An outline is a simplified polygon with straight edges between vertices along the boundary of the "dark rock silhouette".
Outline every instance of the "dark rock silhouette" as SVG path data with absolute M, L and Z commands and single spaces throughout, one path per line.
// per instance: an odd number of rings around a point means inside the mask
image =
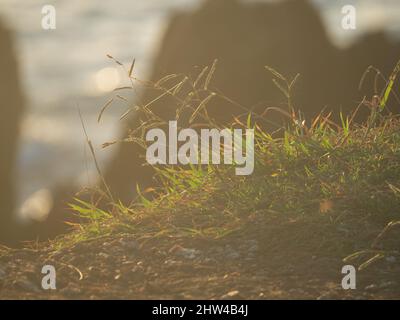
M 336 111 L 331 119 L 339 120 L 339 110 L 347 113 L 354 109 L 362 98 L 363 94 L 373 95 L 371 76 L 367 78 L 362 93 L 358 91 L 359 81 L 364 71 L 372 64 L 381 69 L 383 73 L 388 74 L 400 55 L 400 45 L 391 43 L 383 34 L 368 35 L 346 51 L 338 49 L 329 40 L 318 12 L 307 0 L 290 0 L 273 4 L 242 4 L 233 0 L 209 0 L 196 12 L 178 14 L 174 16 L 165 35 L 154 64 L 151 80 L 155 81 L 166 75 L 180 73 L 193 74 L 195 66 L 203 67 L 212 64 L 214 59 L 218 59 L 218 66 L 213 81 L 213 86 L 219 89 L 228 97 L 260 113 L 270 106 L 288 108 L 282 105 L 284 99 L 271 80 L 271 74 L 264 69 L 265 64 L 270 66 L 289 78 L 301 74 L 294 91 L 294 105 L 303 112 L 307 120 L 316 115 L 323 109 Z M 143 150 L 134 144 L 130 143 L 121 145 L 107 173 L 107 180 L 116 196 L 125 201 L 132 201 L 136 183 L 142 186 L 151 185 L 152 169 L 143 165 Z M 230 121 L 233 115 L 243 114 L 243 110 L 216 98 L 209 105 L 207 109 L 211 117 L 222 123 Z M 173 119 L 175 115 L 175 104 L 164 99 L 151 107 L 154 112 L 165 119 Z M 282 116 L 272 112 L 265 115 L 270 121 L 278 124 L 282 123 Z M 155 96 L 154 92 L 149 91 L 144 93 L 143 101 L 151 101 Z M 131 122 L 132 129 L 138 126 L 139 114 Z M 362 108 L 359 119 L 363 119 L 368 112 L 367 108 Z
M 10 246 L 18 246 L 22 241 L 35 240 L 39 239 L 44 240 L 54 237 L 66 231 L 69 227 L 63 222 L 66 220 L 72 221 L 71 214 L 67 204 L 72 198 L 73 194 L 71 186 L 59 186 L 54 192 L 54 206 L 51 213 L 45 222 L 26 221 L 23 223 L 17 219 L 16 214 L 16 158 L 19 135 L 19 130 L 24 110 L 24 100 L 14 45 L 12 37 L 12 33 L 0 22 L 0 108 L 1 112 L 0 123 L 0 144 L 1 148 L 0 167 L 0 244 L 4 244 Z
M 1 54 L 0 65 L 0 107 L 1 111 L 0 124 L 0 144 L 1 148 L 0 169 L 0 241 L 16 239 L 20 236 L 19 232 L 16 228 L 16 222 L 14 217 L 15 205 L 15 168 L 17 145 L 20 121 L 23 110 L 23 99 L 20 84 L 17 64 L 10 33 L 0 22 L 0 50 Z
M 361 97 L 365 96 L 370 99 L 375 94 L 380 95 L 382 87 L 383 81 L 379 78 L 380 87 L 378 92 L 374 92 L 375 83 L 375 75 L 373 71 L 366 77 L 360 89 L 358 87 L 362 76 L 369 66 L 372 66 L 381 72 L 387 79 L 400 58 L 400 43 L 394 41 L 389 38 L 382 32 L 376 32 L 371 34 L 366 35 L 344 52 L 344 60 L 345 70 L 342 77 L 346 86 L 344 92 L 342 100 L 347 102 L 347 111 L 351 106 L 351 102 L 359 101 Z M 398 104 L 396 100 L 392 100 L 392 105 L 388 103 L 388 109 L 395 113 L 399 113 L 393 106 Z

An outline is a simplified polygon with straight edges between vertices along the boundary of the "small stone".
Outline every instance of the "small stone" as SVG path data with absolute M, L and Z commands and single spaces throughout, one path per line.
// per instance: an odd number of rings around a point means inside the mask
M 140 246 L 140 245 L 136 240 L 132 240 L 120 239 L 119 242 L 122 246 L 128 249 L 133 250 L 139 250 Z
M 226 258 L 233 260 L 236 259 L 240 258 L 240 254 L 236 251 L 232 249 L 226 254 Z
M 192 260 L 196 258 L 199 254 L 200 256 L 200 251 L 195 249 L 186 248 L 179 246 L 175 246 L 174 248 L 169 251 L 172 252 L 176 255 L 182 257 L 186 259 Z
M 108 259 L 109 257 L 109 255 L 105 253 L 101 252 L 97 255 L 100 257 L 105 258 L 103 259 Z
M 168 259 L 163 262 L 167 265 L 178 265 L 182 263 L 180 262 L 172 259 Z
M 253 253 L 259 250 L 259 246 L 257 241 L 255 240 L 249 240 L 248 242 L 247 240 L 248 250 L 248 251 L 253 252 Z
M 237 297 L 239 295 L 239 291 L 238 290 L 234 290 L 232 291 L 231 291 L 221 297 L 222 300 L 231 299 Z
M 395 263 L 397 261 L 396 257 L 392 256 L 389 256 L 385 258 L 386 261 L 390 263 Z
M 378 289 L 377 285 L 373 284 L 367 286 L 366 285 L 365 290 L 372 291 L 376 290 Z
M 248 250 L 249 252 L 254 253 L 258 251 L 258 245 L 255 245 L 251 246 Z

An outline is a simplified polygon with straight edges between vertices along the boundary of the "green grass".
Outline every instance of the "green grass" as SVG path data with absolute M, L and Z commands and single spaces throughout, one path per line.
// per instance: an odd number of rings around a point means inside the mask
M 76 231 L 55 240 L 52 245 L 58 248 L 99 237 L 129 233 L 143 240 L 161 237 L 200 239 L 219 239 L 248 232 L 261 232 L 269 224 L 283 224 L 273 244 L 285 251 L 290 245 L 289 241 L 303 243 L 306 252 L 310 247 L 331 252 L 343 258 L 353 253 L 347 260 L 359 259 L 361 268 L 386 254 L 399 254 L 391 248 L 379 245 L 383 229 L 385 234 L 400 221 L 400 121 L 397 116 L 386 114 L 382 105 L 371 110 L 371 116 L 365 124 L 352 123 L 353 115 L 341 115 L 341 124 L 337 125 L 321 114 L 308 126 L 295 112 L 289 95 L 296 79 L 290 82 L 272 68 L 267 68 L 273 75 L 278 88 L 283 92 L 288 102 L 288 125 L 280 135 L 271 135 L 262 129 L 260 116 L 249 113 L 244 122 L 237 118 L 231 126 L 255 128 L 255 172 L 249 176 L 235 176 L 234 167 L 220 166 L 165 167 L 156 169 L 161 188 L 142 190 L 138 187 L 138 198 L 135 204 L 129 207 L 117 201 L 109 199 L 109 210 L 100 209 L 95 205 L 77 199 L 70 207 L 86 221 L 75 225 Z M 175 75 L 162 79 L 154 85 L 161 91 L 160 99 L 166 95 L 176 97 L 178 106 L 183 97 L 178 97 L 180 88 L 186 84 L 193 88 L 194 94 L 185 103 L 191 102 L 196 116 L 207 119 L 206 100 L 213 92 L 208 88 L 215 66 L 208 72 L 205 68 L 195 81 Z M 158 124 L 162 121 L 151 112 L 149 103 L 143 109 L 149 116 L 148 121 L 143 124 L 141 130 Z M 293 234 L 293 229 L 284 227 L 294 221 L 302 221 Z M 160 86 L 172 80 L 178 81 L 168 88 Z M 386 89 L 382 104 L 386 104 L 390 93 Z M 140 138 L 129 137 L 129 141 L 144 142 Z M 129 70 L 129 79 L 136 80 L 132 75 L 133 64 Z M 337 230 L 347 229 L 345 235 Z M 205 78 L 203 87 L 201 77 Z

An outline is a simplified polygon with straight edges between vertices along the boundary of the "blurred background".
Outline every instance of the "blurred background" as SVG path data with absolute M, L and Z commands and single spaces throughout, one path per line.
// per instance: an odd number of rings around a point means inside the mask
M 25 111 L 21 118 L 20 132 L 16 160 L 16 209 L 20 217 L 30 214 L 29 206 L 33 195 L 41 198 L 41 204 L 36 206 L 39 212 L 46 212 L 51 205 L 51 195 L 48 191 L 59 185 L 92 185 L 96 180 L 91 159 L 87 149 L 77 108 L 81 110 L 90 137 L 98 151 L 99 160 L 103 165 L 112 158 L 112 150 L 100 150 L 100 144 L 117 138 L 119 131 L 119 118 L 126 108 L 123 104 L 112 106 L 104 116 L 102 123 L 97 123 L 98 112 L 108 99 L 111 89 L 126 84 L 127 78 L 106 55 L 110 54 L 128 66 L 136 58 L 135 72 L 140 79 L 148 78 L 152 69 L 152 65 L 172 12 L 194 10 L 202 4 L 202 0 L 118 0 L 110 1 L 88 0 L 57 0 L 52 1 L 32 0 L 0 0 L 0 20 L 11 30 L 21 86 L 25 101 Z M 400 1 L 396 0 L 312 0 L 312 4 L 320 13 L 328 35 L 333 44 L 339 48 L 349 47 L 363 35 L 378 30 L 384 30 L 390 38 L 400 38 Z M 343 30 L 341 26 L 342 15 L 341 7 L 349 3 L 357 8 L 357 30 Z M 57 11 L 57 30 L 46 30 L 41 29 L 42 7 L 48 4 L 54 5 Z M 276 1 L 248 1 L 241 2 L 280 2 Z
M 106 54 L 110 54 L 129 65 L 135 56 L 137 60 L 136 72 L 142 77 L 146 76 L 155 49 L 167 22 L 167 17 L 171 10 L 190 8 L 196 1 L 179 0 L 175 1 L 97 1 L 93 0 L 81 1 L 0 0 L 0 17 L 13 33 L 21 81 L 26 101 L 26 111 L 22 121 L 20 145 L 18 155 L 18 201 L 19 207 L 32 194 L 41 189 L 50 189 L 56 185 L 68 183 L 87 184 L 93 171 L 92 162 L 85 163 L 85 140 L 77 110 L 78 105 L 86 122 L 90 137 L 96 146 L 117 136 L 117 121 L 123 109 L 114 106 L 105 116 L 103 123 L 98 125 L 96 119 L 101 107 L 108 98 L 106 94 L 126 80 L 126 75 L 122 75 L 114 63 L 107 59 Z M 47 4 L 55 5 L 57 12 L 57 29 L 45 31 L 41 26 L 41 8 Z M 102 162 L 108 160 L 112 154 L 107 151 L 97 153 Z

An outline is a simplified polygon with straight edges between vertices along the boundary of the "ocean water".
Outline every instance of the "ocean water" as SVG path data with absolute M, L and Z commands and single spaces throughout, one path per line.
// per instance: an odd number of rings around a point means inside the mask
M 77 108 L 81 111 L 89 135 L 96 148 L 98 157 L 103 165 L 112 156 L 112 148 L 103 150 L 99 146 L 104 142 L 113 140 L 118 136 L 119 118 L 126 108 L 122 102 L 108 110 L 101 124 L 96 123 L 98 111 L 107 99 L 107 92 L 114 86 L 123 85 L 126 78 L 105 55 L 110 54 L 129 66 L 134 56 L 137 62 L 134 70 L 139 78 L 145 79 L 170 14 L 175 10 L 190 10 L 201 4 L 201 0 L 115 0 L 111 1 L 89 0 L 0 0 L 0 15 L 14 32 L 22 79 L 27 101 L 27 111 L 23 122 L 18 164 L 19 168 L 19 198 L 21 203 L 37 190 L 51 188 L 57 185 L 73 183 L 83 185 L 92 183 L 96 180 L 90 156 L 85 147 L 85 139 Z M 313 0 L 320 11 L 332 40 L 339 46 L 345 46 L 362 34 L 371 30 L 384 29 L 393 36 L 400 35 L 400 0 Z M 48 3 L 54 5 L 57 11 L 57 30 L 46 31 L 41 28 L 41 8 Z M 357 28 L 354 32 L 341 29 L 342 5 L 353 4 L 357 9 Z

